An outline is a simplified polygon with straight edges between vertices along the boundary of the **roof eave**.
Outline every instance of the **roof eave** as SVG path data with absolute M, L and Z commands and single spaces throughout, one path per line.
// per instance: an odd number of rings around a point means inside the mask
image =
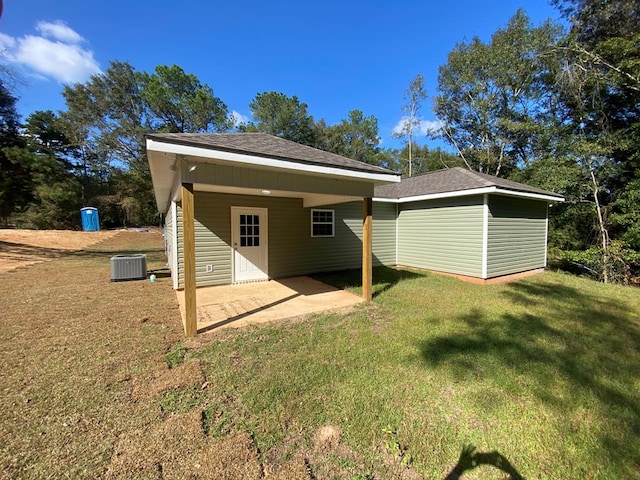
M 214 160 L 222 160 L 244 166 L 271 168 L 300 173 L 304 172 L 337 177 L 341 177 L 359 180 L 372 181 L 375 185 L 400 182 L 400 176 L 394 173 L 375 172 L 308 163 L 292 160 L 285 160 L 274 157 L 265 157 L 248 153 L 236 152 L 212 148 L 205 148 L 187 144 L 156 140 L 148 135 L 147 140 L 147 150 L 156 151 L 178 155 L 197 157 Z
M 393 203 L 406 203 L 418 201 L 431 200 L 486 194 L 493 194 L 507 196 L 519 197 L 552 202 L 565 202 L 564 197 L 545 194 L 519 191 L 501 188 L 494 186 L 486 187 L 464 190 L 460 190 L 430 194 L 412 196 L 396 198 L 373 197 L 375 201 Z

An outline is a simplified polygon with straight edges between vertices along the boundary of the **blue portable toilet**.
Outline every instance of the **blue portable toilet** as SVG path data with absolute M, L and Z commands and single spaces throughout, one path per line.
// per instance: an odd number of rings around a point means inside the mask
M 98 210 L 93 207 L 85 207 L 81 209 L 81 216 L 83 231 L 100 231 L 99 221 Z

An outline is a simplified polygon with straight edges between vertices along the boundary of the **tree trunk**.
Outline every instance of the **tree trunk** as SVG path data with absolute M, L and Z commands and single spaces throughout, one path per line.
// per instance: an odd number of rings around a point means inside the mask
M 593 185 L 593 194 L 597 213 L 598 225 L 600 230 L 602 246 L 603 282 L 605 283 L 609 283 L 609 239 L 608 232 L 605 227 L 604 219 L 598 195 L 599 189 L 593 170 L 590 172 Z

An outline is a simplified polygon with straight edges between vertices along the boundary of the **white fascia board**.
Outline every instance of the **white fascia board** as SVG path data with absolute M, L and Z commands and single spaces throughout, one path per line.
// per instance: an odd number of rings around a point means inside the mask
M 564 202 L 564 198 L 547 195 L 509 190 L 498 188 L 494 186 L 474 189 L 439 193 L 413 196 L 396 199 L 374 197 L 374 201 L 380 202 L 401 203 L 448 198 L 452 198 L 475 195 L 496 194 L 507 196 L 521 197 L 539 200 L 544 200 L 554 202 Z
M 540 200 L 544 200 L 552 202 L 563 202 L 565 201 L 564 197 L 558 197 L 549 195 L 533 193 L 525 192 L 521 192 L 496 188 L 496 191 L 494 193 L 502 195 L 511 196 L 521 197 Z
M 337 176 L 386 183 L 396 183 L 401 181 L 400 175 L 357 171 L 344 169 L 336 167 L 313 165 L 256 156 L 190 146 L 156 141 L 152 139 L 147 139 L 147 150 L 150 150 L 188 156 L 222 160 L 247 166 L 260 166 L 303 173 L 305 172 L 331 176 Z
M 400 203 L 405 203 L 424 200 L 431 200 L 445 198 L 449 198 L 465 196 L 488 193 L 492 193 L 495 191 L 495 187 L 483 187 L 485 188 L 439 193 L 413 196 L 396 199 L 380 198 L 374 197 L 374 201 Z

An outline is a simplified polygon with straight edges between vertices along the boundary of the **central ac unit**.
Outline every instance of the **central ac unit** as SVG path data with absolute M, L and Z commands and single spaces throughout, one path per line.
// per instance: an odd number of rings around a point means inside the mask
M 146 255 L 142 254 L 125 254 L 121 255 L 116 255 L 111 257 L 111 281 L 114 282 L 132 280 L 137 280 L 146 279 Z

